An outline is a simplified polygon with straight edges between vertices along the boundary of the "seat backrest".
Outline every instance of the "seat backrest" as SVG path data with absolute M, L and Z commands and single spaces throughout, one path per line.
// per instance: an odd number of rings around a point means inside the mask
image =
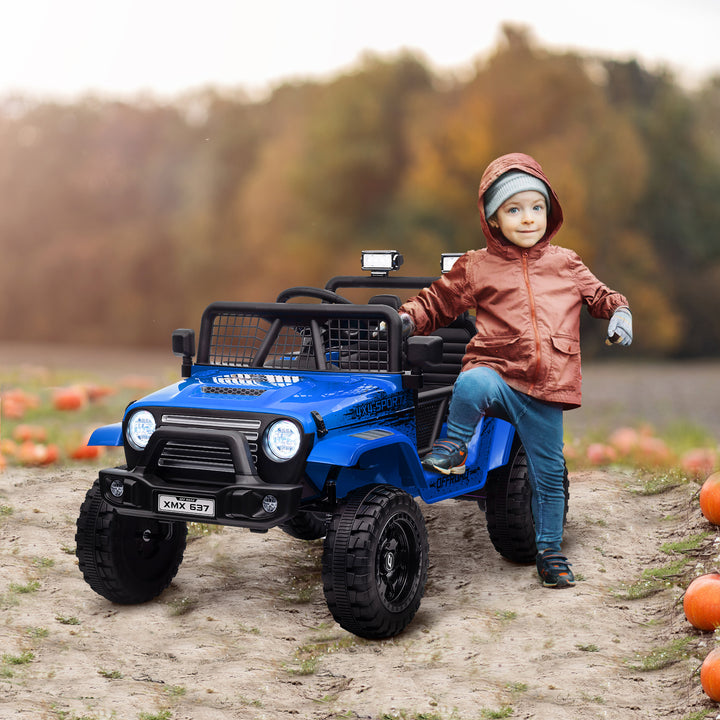
M 467 344 L 477 331 L 467 312 L 459 316 L 446 327 L 438 329 L 431 334 L 441 337 L 443 341 L 443 354 L 441 362 L 430 366 L 423 371 L 423 390 L 435 389 L 441 387 L 452 386 L 460 373 Z M 378 294 L 368 299 L 368 304 L 380 304 L 387 305 L 397 310 L 401 307 L 401 302 L 398 296 L 390 294 Z
M 428 390 L 446 386 L 450 386 L 454 383 L 462 368 L 462 360 L 466 352 L 466 346 L 476 332 L 476 327 L 466 312 L 446 327 L 438 329 L 431 334 L 441 337 L 443 341 L 443 357 L 440 363 L 431 365 L 423 371 L 423 390 Z
M 390 306 L 396 310 L 399 310 L 401 306 L 401 302 L 399 297 L 395 295 L 389 294 L 380 294 L 372 297 L 368 300 L 368 304 L 378 304 Z

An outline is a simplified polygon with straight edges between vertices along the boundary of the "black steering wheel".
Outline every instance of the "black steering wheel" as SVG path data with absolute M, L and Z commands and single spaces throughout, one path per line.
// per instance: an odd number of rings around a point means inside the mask
M 276 303 L 284 303 L 293 298 L 298 297 L 310 297 L 319 299 L 325 302 L 341 304 L 353 304 L 352 301 L 332 291 L 314 287 L 299 287 L 292 287 L 281 292 L 277 297 Z

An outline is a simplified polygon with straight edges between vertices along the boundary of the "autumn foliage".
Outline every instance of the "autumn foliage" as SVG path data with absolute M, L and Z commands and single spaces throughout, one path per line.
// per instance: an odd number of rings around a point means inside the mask
M 14 262 L 0 264 L 0 285 L 9 301 L 0 307 L 0 335 L 5 339 L 148 345 L 166 344 L 170 331 L 191 321 L 213 300 L 272 300 L 282 288 L 300 284 L 322 285 L 331 275 L 355 273 L 362 247 L 396 247 L 405 253 L 408 274 L 437 273 L 440 253 L 483 246 L 476 207 L 476 188 L 487 162 L 508 151 L 526 151 L 539 159 L 561 197 L 567 221 L 558 241 L 578 251 L 600 278 L 629 295 L 638 329 L 633 353 L 692 356 L 713 355 L 720 346 L 720 254 L 719 227 L 720 141 L 716 131 L 720 78 L 690 93 L 667 72 L 651 72 L 632 60 L 624 62 L 541 48 L 523 28 L 506 27 L 493 52 L 461 77 L 436 76 L 420 58 L 407 54 L 386 58 L 368 55 L 350 71 L 326 81 L 282 85 L 261 101 L 251 101 L 241 92 L 201 91 L 164 103 L 143 98 L 134 103 L 87 98 L 68 105 L 17 98 L 0 99 L 0 252 Z M 602 333 L 590 334 L 583 352 L 587 358 L 601 351 Z

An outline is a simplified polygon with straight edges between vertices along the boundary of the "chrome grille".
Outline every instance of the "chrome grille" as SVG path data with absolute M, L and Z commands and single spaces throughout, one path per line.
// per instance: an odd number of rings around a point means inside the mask
M 231 452 L 227 444 L 211 442 L 200 443 L 195 440 L 171 440 L 165 444 L 158 460 L 158 467 L 170 470 L 175 470 L 235 473 Z M 257 463 L 258 441 L 261 422 L 257 420 L 218 417 L 173 415 L 167 414 L 162 416 L 162 424 L 169 425 L 193 427 L 231 429 L 242 433 L 246 439 L 254 463 Z
M 261 424 L 259 420 L 253 420 L 229 417 L 223 417 L 164 414 L 161 419 L 162 424 L 187 426 L 196 427 L 211 427 L 223 429 L 235 429 L 244 432 L 248 437 L 248 432 L 259 430 Z M 254 439 L 257 439 L 257 432 L 254 432 Z
M 180 441 L 170 441 L 165 444 L 157 466 L 164 468 L 205 470 L 227 472 L 233 472 L 232 456 L 228 447 L 220 444 L 206 444 L 200 445 L 195 443 Z

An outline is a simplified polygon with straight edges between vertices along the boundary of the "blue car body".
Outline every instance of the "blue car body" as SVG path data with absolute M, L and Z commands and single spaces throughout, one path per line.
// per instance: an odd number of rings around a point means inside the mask
M 507 464 L 514 437 L 514 428 L 502 420 L 487 417 L 478 426 L 470 445 L 464 475 L 442 475 L 423 470 L 419 455 L 442 433 L 452 382 L 425 392 L 422 367 L 409 367 L 397 312 L 384 305 L 352 305 L 215 303 L 203 315 L 197 359 L 184 355 L 184 379 L 148 395 L 127 408 L 122 422 L 96 429 L 89 440 L 90 445 L 125 446 L 127 466 L 100 471 L 100 485 L 104 499 L 121 513 L 186 517 L 182 499 L 161 511 L 159 497 L 206 499 L 213 511 L 202 516 L 203 520 L 262 530 L 285 522 L 301 510 L 326 510 L 358 488 L 378 484 L 393 485 L 429 504 L 455 496 L 481 498 L 489 471 Z M 268 427 L 278 419 L 291 421 L 301 438 L 297 455 L 288 461 L 280 461 L 265 450 Z M 132 447 L 127 437 L 128 421 L 141 409 L 152 414 L 156 429 L 147 448 Z M 429 421 L 422 409 L 427 395 L 433 407 Z M 278 503 L 269 513 L 269 495 Z
M 416 440 L 416 424 L 412 392 L 402 388 L 402 375 L 350 375 L 333 372 L 306 372 L 297 375 L 196 367 L 189 378 L 156 391 L 128 407 L 125 416 L 145 407 L 212 412 L 216 410 L 240 414 L 261 412 L 273 417 L 291 417 L 299 422 L 307 434 L 317 435 L 317 428 L 311 413 L 322 415 L 327 432 L 322 438 L 315 437 L 304 469 L 319 496 L 333 467 L 341 469 L 335 480 L 337 498 L 341 499 L 357 487 L 381 483 L 396 485 L 427 503 L 473 493 L 484 487 L 488 471 L 506 464 L 514 436 L 511 424 L 490 417 L 480 423 L 468 449 L 467 471 L 462 475 L 444 476 L 424 470 L 419 461 Z M 123 446 L 122 422 L 95 429 L 89 440 L 90 445 Z M 255 395 L 221 394 L 227 388 L 263 391 Z
M 336 292 L 340 287 L 407 289 L 427 286 L 434 278 L 387 277 L 402 261 L 397 251 L 370 251 L 362 257 L 369 277 L 334 277 L 325 288 L 289 288 L 273 303 L 213 303 L 204 311 L 196 344 L 195 331 L 186 328 L 173 333 L 173 352 L 182 358 L 181 379 L 130 404 L 119 422 L 95 429 L 89 444 L 124 447 L 125 464 L 101 470 L 81 506 L 77 522 L 76 553 L 83 578 L 100 595 L 115 603 L 138 604 L 158 596 L 171 582 L 183 560 L 189 520 L 241 527 L 262 533 L 276 526 L 298 539 L 323 540 L 322 588 L 332 617 L 347 631 L 368 639 L 392 638 L 410 623 L 421 602 L 429 569 L 429 541 L 423 514 L 415 497 L 429 504 L 454 497 L 476 501 L 484 512 L 491 541 L 502 555 L 515 562 L 534 562 L 536 549 L 526 455 L 512 425 L 500 419 L 486 417 L 475 427 L 462 475 L 426 471 L 420 460 L 445 433 L 451 394 L 476 325 L 465 314 L 427 337 L 404 338 L 397 295 L 374 295 L 364 304 L 353 303 Z M 314 298 L 322 303 L 291 302 L 299 297 Z M 377 268 L 390 258 L 392 266 L 382 273 Z

